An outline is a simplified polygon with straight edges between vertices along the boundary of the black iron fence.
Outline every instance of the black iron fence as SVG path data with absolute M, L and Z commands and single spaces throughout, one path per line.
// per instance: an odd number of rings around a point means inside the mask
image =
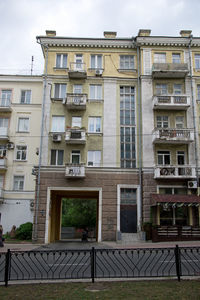
M 0 254 L 0 282 L 5 282 L 6 287 L 9 281 L 26 280 L 44 280 L 67 279 L 91 279 L 93 283 L 96 278 L 100 279 L 107 278 L 125 278 L 176 277 L 179 281 L 182 276 L 200 276 L 200 247 L 180 247 L 176 246 L 175 248 L 122 249 L 94 249 L 82 250 L 38 251 L 37 250 L 25 252 L 8 251 Z

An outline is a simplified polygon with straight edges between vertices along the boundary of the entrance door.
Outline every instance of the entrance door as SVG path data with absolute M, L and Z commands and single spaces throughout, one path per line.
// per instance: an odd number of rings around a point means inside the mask
M 136 233 L 137 231 L 137 206 L 136 189 L 126 188 L 122 188 L 121 190 L 121 194 L 120 213 L 120 231 L 123 233 Z

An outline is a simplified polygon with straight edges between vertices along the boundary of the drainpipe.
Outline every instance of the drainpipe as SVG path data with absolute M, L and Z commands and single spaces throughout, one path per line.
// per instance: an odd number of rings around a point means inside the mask
M 141 69 L 140 58 L 140 48 L 137 44 L 136 38 L 135 40 L 137 47 L 137 60 L 138 74 L 137 78 L 138 92 L 138 120 L 139 126 L 138 130 L 139 138 L 139 176 L 140 194 L 140 213 L 141 213 L 139 225 L 139 229 L 141 232 L 141 228 L 143 221 L 143 183 L 142 164 L 142 125 L 141 106 L 141 82 L 140 75 L 141 77 L 141 72 L 140 67 Z
M 40 141 L 39 156 L 39 160 L 37 176 L 37 185 L 36 196 L 35 215 L 35 223 L 33 235 L 33 239 L 36 241 L 37 241 L 38 235 L 38 223 L 39 203 L 40 183 L 41 179 L 40 178 L 42 158 L 42 154 L 43 138 L 44 123 L 45 103 L 46 96 L 47 82 L 47 76 L 48 56 L 48 45 L 47 45 L 40 43 L 38 39 L 37 38 L 37 43 L 41 45 L 41 47 L 47 48 L 46 49 L 46 54 L 44 49 L 44 51 L 43 51 L 46 65 L 45 63 L 44 83 L 43 91 L 42 110 L 41 130 Z
M 196 114 L 194 101 L 195 101 L 193 92 L 194 92 L 193 82 L 192 77 L 192 58 L 191 51 L 192 35 L 190 35 L 189 38 L 189 42 L 188 46 L 189 50 L 189 57 L 190 71 L 190 75 L 191 93 L 192 106 L 193 120 L 194 133 L 195 151 L 195 166 L 196 172 L 197 190 L 198 195 L 199 193 L 199 188 L 198 169 L 199 164 L 198 159 L 198 143 L 197 145 L 198 138 L 197 134 L 198 134 L 196 126 Z

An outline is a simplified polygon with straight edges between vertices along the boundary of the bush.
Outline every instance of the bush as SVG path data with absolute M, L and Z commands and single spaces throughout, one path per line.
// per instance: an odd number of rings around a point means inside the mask
M 22 240 L 28 240 L 32 239 L 32 230 L 33 224 L 30 222 L 26 222 L 28 223 L 21 224 L 18 229 L 17 227 L 16 234 L 16 238 Z

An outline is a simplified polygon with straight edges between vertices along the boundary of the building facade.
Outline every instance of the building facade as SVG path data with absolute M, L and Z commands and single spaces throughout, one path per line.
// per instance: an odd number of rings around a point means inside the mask
M 199 220 L 200 216 L 198 190 L 199 164 L 199 108 L 198 101 L 200 94 L 199 74 L 200 66 L 200 39 L 191 37 L 191 31 L 181 31 L 180 37 L 150 37 L 150 30 L 140 30 L 136 38 L 117 38 L 115 32 L 104 32 L 104 38 L 77 38 L 57 37 L 55 31 L 47 31 L 45 36 L 37 37 L 45 57 L 45 69 L 42 120 L 42 139 L 39 166 L 35 169 L 36 177 L 36 205 L 34 231 L 34 239 L 46 243 L 61 239 L 62 198 L 83 199 L 95 199 L 97 208 L 96 229 L 96 240 L 133 240 L 142 238 L 143 223 L 150 222 L 157 226 L 156 235 L 161 231 L 168 238 L 167 227 L 173 228 L 173 234 L 178 238 L 180 234 L 180 227 L 190 231 L 199 229 Z
M 17 227 L 26 222 L 33 222 L 35 194 L 35 177 L 31 174 L 33 166 L 38 163 L 40 139 L 41 104 L 43 88 L 43 80 L 41 76 L 2 75 L 0 75 L 0 222 L 2 225 L 5 233 L 11 231 L 13 224 Z

